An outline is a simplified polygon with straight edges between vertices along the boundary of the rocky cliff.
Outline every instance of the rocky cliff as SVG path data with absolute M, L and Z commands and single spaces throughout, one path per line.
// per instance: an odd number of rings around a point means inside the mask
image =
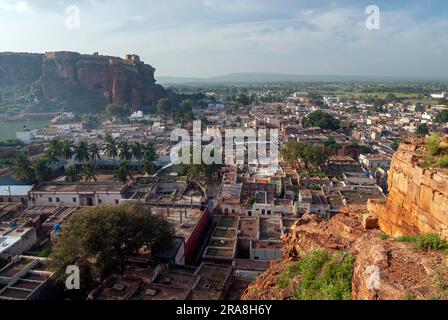
M 284 238 L 284 261 L 275 262 L 267 272 L 261 276 L 247 289 L 242 298 L 244 300 L 277 300 L 296 299 L 297 291 L 302 281 L 309 281 L 304 274 L 296 276 L 286 286 L 284 277 L 289 267 L 302 260 L 309 254 L 318 250 L 323 250 L 332 255 L 339 254 L 342 259 L 349 256 L 354 258 L 352 273 L 350 278 L 351 286 L 351 298 L 357 300 L 381 300 L 447 298 L 445 290 L 448 283 L 448 261 L 444 253 L 440 251 L 425 251 L 417 250 L 412 244 L 399 242 L 392 239 L 386 239 L 380 230 L 370 228 L 375 227 L 367 222 L 371 217 L 363 207 L 351 208 L 327 221 L 322 221 L 314 217 L 304 217 L 293 227 L 289 236 Z M 322 269 L 319 273 L 326 271 Z
M 41 110 L 43 106 L 50 106 L 54 109 L 68 108 L 77 111 L 99 111 L 106 105 L 110 103 L 123 104 L 129 104 L 135 108 L 151 106 L 160 98 L 168 94 L 161 86 L 157 85 L 154 77 L 155 69 L 151 66 L 143 63 L 137 55 L 128 55 L 123 59 L 109 56 L 93 55 L 84 55 L 72 52 L 49 52 L 44 54 L 28 54 L 6 53 L 0 54 L 0 86 L 30 85 L 30 90 L 27 108 L 31 111 L 54 111 L 52 110 Z
M 43 54 L 14 53 L 0 53 L 0 86 L 11 86 L 23 84 L 30 84 L 38 80 L 41 75 Z
M 386 203 L 370 201 L 368 206 L 369 210 L 377 215 L 381 229 L 386 233 L 393 236 L 435 233 L 440 234 L 443 238 L 448 238 L 448 169 L 425 169 L 423 165 L 427 152 L 424 140 L 415 139 L 401 144 L 392 161 L 389 177 L 389 195 Z

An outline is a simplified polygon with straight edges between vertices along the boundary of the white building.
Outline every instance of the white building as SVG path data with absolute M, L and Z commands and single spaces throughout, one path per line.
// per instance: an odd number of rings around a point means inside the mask
M 119 183 L 111 182 L 81 183 L 83 182 L 73 183 L 58 182 L 56 183 L 48 183 L 42 184 L 34 188 L 30 191 L 29 204 L 31 207 L 40 206 L 56 206 L 79 207 L 101 206 L 110 205 L 119 205 L 128 186 Z
M 448 94 L 447 92 L 443 92 L 440 94 L 431 94 L 431 98 L 436 99 L 448 99 Z
M 376 167 L 382 168 L 386 170 L 390 169 L 391 163 L 391 159 L 388 157 L 384 155 L 365 155 L 361 154 L 359 158 L 360 163 L 364 166 L 363 167 L 370 170 Z
M 35 228 L 0 228 L 0 257 L 13 257 L 17 255 L 20 255 L 29 250 L 34 246 L 37 241 L 37 236 Z
M 144 113 L 141 111 L 137 111 L 133 113 L 132 114 L 129 118 L 131 121 L 136 121 L 143 120 L 144 118 Z
M 32 190 L 33 186 L 0 186 L 0 203 L 8 203 L 17 202 L 26 203 L 28 199 L 28 195 L 31 190 Z

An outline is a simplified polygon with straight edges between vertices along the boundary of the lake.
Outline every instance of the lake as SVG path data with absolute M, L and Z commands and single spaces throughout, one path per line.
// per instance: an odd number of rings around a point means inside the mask
M 3 175 L 5 176 L 0 176 L 0 189 L 2 185 L 3 186 L 7 186 L 20 185 L 28 185 L 25 183 L 23 183 L 16 180 L 11 176 L 9 175 Z
M 0 141 L 11 139 L 16 139 L 16 132 L 23 131 L 25 125 L 29 130 L 41 129 L 45 127 L 45 126 L 49 124 L 49 119 L 34 119 L 32 120 L 18 120 L 4 121 L 0 121 Z

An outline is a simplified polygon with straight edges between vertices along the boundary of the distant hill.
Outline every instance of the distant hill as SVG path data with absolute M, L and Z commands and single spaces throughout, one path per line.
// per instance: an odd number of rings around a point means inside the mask
M 226 75 L 206 78 L 182 77 L 177 77 L 159 76 L 158 79 L 159 83 L 164 84 L 176 84 L 199 83 L 208 84 L 231 83 L 270 83 L 293 82 L 370 82 L 393 81 L 399 82 L 416 81 L 447 80 L 445 79 L 432 79 L 421 77 L 396 77 L 386 76 L 382 77 L 378 76 L 369 76 L 355 75 L 351 76 L 329 75 L 299 75 L 275 73 L 234 73 Z

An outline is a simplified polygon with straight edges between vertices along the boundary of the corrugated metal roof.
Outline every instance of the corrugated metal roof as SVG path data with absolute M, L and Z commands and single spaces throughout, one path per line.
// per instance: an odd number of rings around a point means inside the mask
M 0 196 L 5 196 L 9 197 L 10 195 L 13 196 L 27 196 L 29 191 L 34 187 L 32 186 L 0 186 Z

